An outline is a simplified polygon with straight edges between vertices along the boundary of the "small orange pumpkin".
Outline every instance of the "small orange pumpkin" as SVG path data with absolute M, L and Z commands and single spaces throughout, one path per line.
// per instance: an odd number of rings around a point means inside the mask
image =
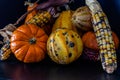
M 95 34 L 93 31 L 88 31 L 90 32 L 85 33 L 82 38 L 83 43 L 85 47 L 95 50 L 99 50 L 98 47 L 98 46 Z M 119 39 L 117 35 L 116 36 L 115 32 L 112 32 L 113 40 L 115 44 L 115 48 L 117 49 L 119 45 Z
M 10 40 L 11 44 L 10 42 L 10 47 L 12 51 L 18 60 L 22 61 L 26 63 L 37 62 L 42 61 L 40 60 L 44 59 L 46 51 L 47 51 L 46 46 L 47 41 L 48 37 L 44 31 L 42 31 L 44 30 L 35 25 L 31 24 L 25 24 L 23 25 L 22 25 L 15 30 L 12 35 Z

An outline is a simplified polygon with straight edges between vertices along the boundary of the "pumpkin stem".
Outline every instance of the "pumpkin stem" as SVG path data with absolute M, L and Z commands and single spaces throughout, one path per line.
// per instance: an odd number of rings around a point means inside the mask
M 33 38 L 29 40 L 30 44 L 35 44 L 36 42 L 36 38 L 33 37 Z

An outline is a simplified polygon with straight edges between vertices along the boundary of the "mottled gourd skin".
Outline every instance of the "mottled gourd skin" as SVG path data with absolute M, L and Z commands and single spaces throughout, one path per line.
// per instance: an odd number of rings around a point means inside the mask
M 68 64 L 74 61 L 79 58 L 82 53 L 83 47 L 82 41 L 79 35 L 75 32 L 71 30 L 65 29 L 57 29 L 56 31 L 52 32 L 52 33 L 48 39 L 47 44 L 47 46 L 48 54 L 53 61 L 59 64 Z

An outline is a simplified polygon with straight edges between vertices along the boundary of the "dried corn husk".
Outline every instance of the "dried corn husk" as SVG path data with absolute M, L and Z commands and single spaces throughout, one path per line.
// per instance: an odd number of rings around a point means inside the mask
M 16 28 L 17 27 L 12 24 L 9 24 L 7 25 L 2 29 L 0 29 L 0 35 L 4 38 L 2 42 L 1 40 L 1 44 L 3 45 L 1 49 L 0 50 L 0 60 L 5 60 L 9 58 L 11 51 L 9 43 L 10 42 L 10 38 L 12 35 L 12 33 Z

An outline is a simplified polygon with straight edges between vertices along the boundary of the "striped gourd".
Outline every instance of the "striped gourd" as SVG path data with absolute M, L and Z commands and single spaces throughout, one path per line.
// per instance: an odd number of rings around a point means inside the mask
M 117 66 L 117 62 L 116 55 L 115 46 L 113 41 L 111 28 L 109 24 L 108 20 L 105 14 L 102 10 L 101 6 L 100 6 L 99 2 L 98 2 L 95 0 L 86 0 L 86 3 L 89 8 L 90 8 L 93 20 L 93 26 L 95 34 L 97 39 L 98 45 L 100 50 L 99 51 L 102 65 L 103 69 L 108 73 L 113 73 L 114 71 L 115 69 L 116 71 Z
M 78 27 L 79 28 L 84 31 L 88 31 L 92 29 L 91 15 L 89 8 L 87 6 L 83 6 L 78 8 L 77 8 L 73 14 L 71 20 L 74 26 Z
M 41 11 L 43 12 L 39 11 L 37 14 L 30 19 L 29 19 L 27 23 L 29 23 L 37 25 L 41 27 L 48 23 L 49 22 L 51 18 L 51 14 L 47 11 Z

